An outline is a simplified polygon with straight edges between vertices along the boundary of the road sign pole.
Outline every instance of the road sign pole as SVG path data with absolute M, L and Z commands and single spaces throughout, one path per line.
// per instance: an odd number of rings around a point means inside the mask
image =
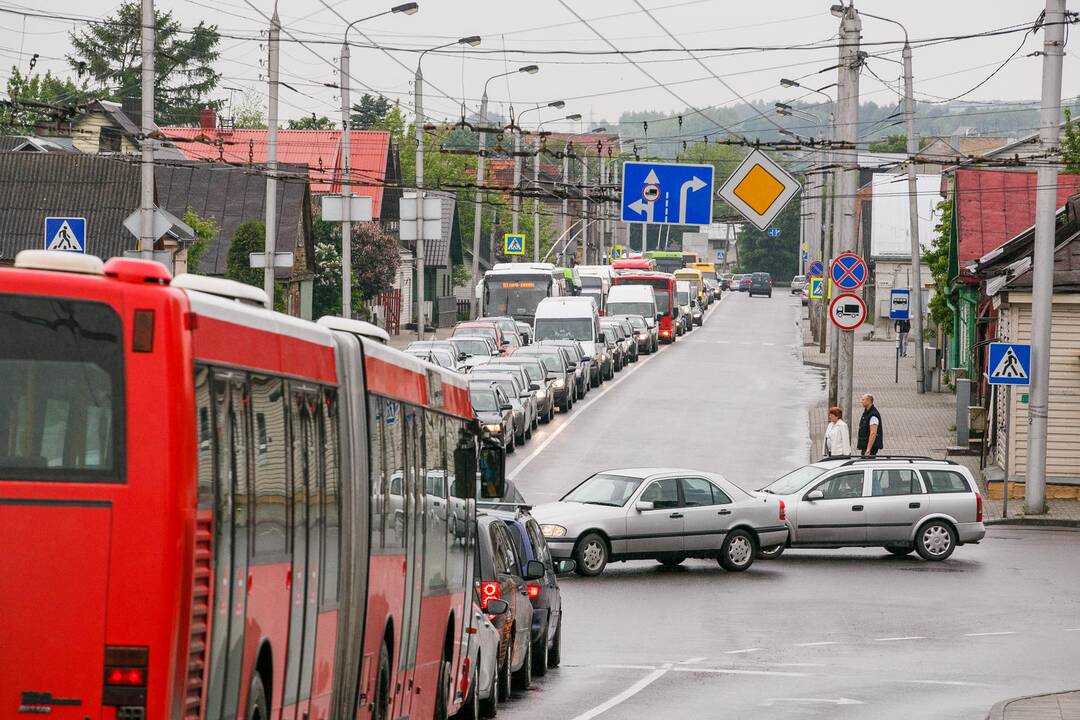
M 916 358 L 916 389 L 918 394 L 925 394 L 925 353 L 923 349 L 923 320 L 921 268 L 921 247 L 919 233 L 919 220 L 917 200 L 917 178 L 914 158 L 918 151 L 914 126 L 914 111 L 912 61 L 911 48 L 906 39 L 905 29 L 905 44 L 903 48 L 904 90 L 904 109 L 907 138 L 907 183 L 909 204 L 912 292 L 913 296 L 909 305 L 914 314 L 912 326 L 915 336 Z
M 1045 493 L 1047 449 L 1051 330 L 1054 274 L 1054 259 L 1057 168 L 1053 163 L 1044 163 L 1038 168 L 1032 290 L 1032 339 L 1033 362 L 1029 411 L 1029 446 L 1025 488 L 1025 512 L 1031 514 L 1046 513 Z M 1066 0 L 1046 0 L 1044 25 L 1043 76 L 1040 117 L 1040 148 L 1050 154 L 1058 148 L 1062 79 L 1062 66 L 1066 17 Z
M 268 146 L 264 234 L 264 246 L 266 257 L 263 284 L 272 308 L 274 304 L 275 264 L 273 260 L 276 249 L 277 225 L 277 135 L 279 79 L 279 53 L 280 21 L 275 8 L 271 22 L 269 38 L 268 73 Z M 344 204 L 347 218 L 349 201 L 347 197 Z M 343 236 L 343 247 L 350 240 Z
M 1008 517 L 1010 454 L 1009 450 L 1010 444 L 1010 431 L 1012 395 L 1012 386 L 1008 384 L 1005 388 L 1005 442 L 1004 457 L 1003 504 L 1002 515 L 1003 519 Z M 995 392 L 997 391 L 999 386 L 995 386 Z
M 155 32 L 156 25 L 153 0 L 142 0 L 141 7 L 141 107 L 140 214 L 139 251 L 143 259 L 152 260 L 155 240 L 153 236 L 154 198 L 154 141 L 152 134 L 154 130 Z

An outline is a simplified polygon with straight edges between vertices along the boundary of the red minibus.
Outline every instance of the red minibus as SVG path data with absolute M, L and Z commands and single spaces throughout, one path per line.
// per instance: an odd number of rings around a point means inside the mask
M 675 319 L 678 315 L 678 307 L 674 301 L 675 289 L 675 278 L 673 274 L 657 272 L 632 272 L 630 273 L 621 273 L 615 276 L 612 281 L 614 285 L 620 285 L 639 284 L 653 287 L 658 311 L 661 316 L 659 323 L 659 338 L 661 342 L 670 343 L 676 342 Z
M 349 321 L 320 325 L 273 312 L 262 290 L 222 279 L 170 275 L 161 264 L 28 250 L 17 257 L 15 269 L 0 269 L 0 454 L 0 574 L 0 709 L 67 720 L 202 719 L 444 718 L 464 705 L 476 669 L 470 667 L 477 432 L 466 384 L 460 377 L 349 331 Z
M 632 258 L 626 258 L 612 261 L 611 266 L 613 270 L 618 271 L 632 270 L 649 271 L 656 271 L 656 262 L 653 258 L 637 257 Z

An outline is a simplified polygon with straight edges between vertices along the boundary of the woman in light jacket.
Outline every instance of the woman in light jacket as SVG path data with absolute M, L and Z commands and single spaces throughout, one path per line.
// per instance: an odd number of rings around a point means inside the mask
M 823 442 L 823 457 L 838 456 L 846 456 L 851 454 L 849 428 L 842 418 L 842 409 L 838 407 L 831 407 L 828 412 L 829 424 L 825 432 Z

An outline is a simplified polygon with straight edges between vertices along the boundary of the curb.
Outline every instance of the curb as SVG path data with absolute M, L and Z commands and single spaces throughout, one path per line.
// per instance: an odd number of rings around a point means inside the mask
M 1068 690 L 1058 692 L 1037 694 L 1025 696 L 1021 696 L 1007 699 L 994 704 L 986 717 L 989 720 L 1004 720 L 1006 710 L 1009 705 L 1015 702 L 1037 698 L 1047 697 L 1065 694 L 1075 692 L 1080 692 L 1080 690 Z
M 985 520 L 984 525 L 1023 526 L 1058 527 L 1071 528 L 1080 528 L 1080 520 L 1066 519 L 1040 518 L 1004 518 L 1006 519 Z

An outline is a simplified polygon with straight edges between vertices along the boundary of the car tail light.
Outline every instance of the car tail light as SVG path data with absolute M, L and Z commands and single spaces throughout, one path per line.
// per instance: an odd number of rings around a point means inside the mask
M 486 609 L 489 599 L 501 599 L 501 585 L 497 582 L 482 582 L 480 586 L 481 594 L 481 608 Z
M 528 596 L 531 600 L 537 598 L 540 594 L 541 589 L 539 585 L 533 584 L 527 584 L 527 590 Z
M 976 522 L 983 522 L 983 500 L 980 493 L 975 493 L 976 501 Z
M 779 520 L 783 521 L 786 520 L 786 506 L 784 501 L 780 499 L 779 504 Z

